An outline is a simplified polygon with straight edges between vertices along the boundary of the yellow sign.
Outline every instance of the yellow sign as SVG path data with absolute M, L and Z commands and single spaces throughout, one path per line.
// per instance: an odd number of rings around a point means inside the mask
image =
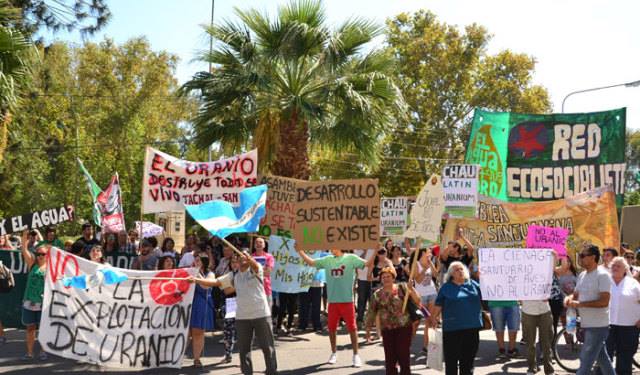
M 566 245 L 568 254 L 573 257 L 584 243 L 591 243 L 601 248 L 610 247 L 618 249 L 620 245 L 618 220 L 616 210 L 615 196 L 611 187 L 603 187 L 560 200 L 540 202 L 513 203 L 482 196 L 479 202 L 479 214 L 477 219 L 451 219 L 447 221 L 443 237 L 445 242 L 455 239 L 456 227 L 461 227 L 466 238 L 478 248 L 515 247 L 525 247 L 528 225 L 536 225 L 551 227 L 561 227 L 570 230 Z

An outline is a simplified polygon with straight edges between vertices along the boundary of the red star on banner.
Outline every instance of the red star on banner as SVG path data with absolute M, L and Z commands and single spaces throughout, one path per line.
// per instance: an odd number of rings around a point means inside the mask
M 517 150 L 522 150 L 525 158 L 531 157 L 535 151 L 544 151 L 544 145 L 540 144 L 537 139 L 538 134 L 543 130 L 543 126 L 537 126 L 528 131 L 525 127 L 518 127 L 519 136 L 517 141 L 511 144 L 511 148 Z

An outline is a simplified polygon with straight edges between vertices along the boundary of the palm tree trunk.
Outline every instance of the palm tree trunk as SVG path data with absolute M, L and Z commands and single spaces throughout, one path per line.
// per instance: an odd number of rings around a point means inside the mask
M 309 134 L 306 121 L 299 122 L 298 116 L 295 110 L 290 119 L 282 124 L 279 133 L 280 140 L 279 141 L 278 153 L 272 167 L 273 173 L 279 176 L 308 180 L 310 176 L 310 169 L 308 153 Z
M 11 122 L 12 118 L 11 114 L 7 111 L 0 114 L 0 162 L 2 162 L 4 158 L 4 153 L 6 149 L 8 140 L 8 129 Z

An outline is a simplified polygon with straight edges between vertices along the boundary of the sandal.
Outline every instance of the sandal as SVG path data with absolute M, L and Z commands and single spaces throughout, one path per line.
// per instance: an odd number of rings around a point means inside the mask
M 202 362 L 199 360 L 194 360 L 194 365 L 192 365 L 196 368 L 202 368 L 203 366 Z

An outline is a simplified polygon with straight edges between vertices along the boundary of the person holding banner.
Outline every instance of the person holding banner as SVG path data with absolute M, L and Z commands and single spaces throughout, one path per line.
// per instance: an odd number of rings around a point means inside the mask
M 82 236 L 75 241 L 72 246 L 72 253 L 78 256 L 88 256 L 89 252 L 92 247 L 99 244 L 99 241 L 94 237 L 93 228 L 93 224 L 86 222 L 82 226 Z
M 213 301 L 211 291 L 212 286 L 208 286 L 204 283 L 198 282 L 194 293 L 190 326 L 191 330 L 192 346 L 195 367 L 202 367 L 202 363 L 200 359 L 204 348 L 204 335 L 205 331 L 210 331 L 214 329 Z M 209 271 L 209 258 L 205 252 L 200 252 L 194 256 L 194 266 L 199 269 L 198 280 L 215 281 L 215 275 Z M 141 248 L 144 249 L 144 243 Z
M 191 278 L 190 280 L 204 287 L 225 287 L 230 284 L 236 292 L 236 308 L 235 321 L 237 337 L 237 347 L 239 352 L 241 369 L 242 373 L 246 375 L 253 374 L 253 369 L 251 357 L 251 348 L 254 336 L 257 340 L 258 347 L 263 351 L 267 375 L 277 375 L 277 360 L 271 320 L 271 310 L 265 293 L 263 268 L 257 261 L 246 252 L 242 252 L 239 256 L 240 266 L 238 271 L 227 274 L 230 281 L 223 278 L 217 279 Z
M 474 257 L 474 247 L 468 239 L 463 234 L 462 228 L 457 228 L 456 233 L 457 239 L 462 240 L 466 246 L 466 252 L 458 241 L 449 241 L 443 252 L 442 250 L 439 255 L 442 266 L 442 272 L 446 272 L 451 263 L 457 261 L 462 262 L 467 267 L 469 267 L 473 261 Z
M 484 326 L 481 311 L 481 293 L 479 284 L 470 278 L 469 270 L 462 262 L 454 261 L 449 266 L 444 278 L 444 282 L 436 298 L 434 307 L 429 320 L 433 329 L 437 328 L 438 318 L 442 314 L 443 348 L 446 375 L 468 375 L 473 374 L 474 361 L 479 345 L 479 330 Z
M 400 375 L 411 375 L 410 360 L 410 348 L 413 329 L 409 314 L 405 308 L 403 311 L 404 294 L 409 292 L 409 297 L 418 305 L 421 299 L 412 286 L 406 284 L 396 285 L 397 275 L 394 267 L 386 267 L 381 270 L 382 287 L 375 292 L 372 297 L 366 321 L 367 333 L 376 320 L 376 316 L 380 315 L 382 337 L 384 349 L 386 370 L 387 375 L 398 375 L 396 364 L 400 366 Z M 366 340 L 369 341 L 368 333 Z
M 22 324 L 26 326 L 26 348 L 27 352 L 23 358 L 28 360 L 33 359 L 34 346 L 36 339 L 36 332 L 40 321 L 43 300 L 48 248 L 44 246 L 37 246 L 34 255 L 29 251 L 28 244 L 27 231 L 24 231 L 22 237 L 21 254 L 29 270 L 26 286 L 23 298 L 22 316 L 21 318 Z M 47 354 L 43 351 L 40 351 L 39 360 L 47 360 Z M 47 238 L 53 238 L 48 233 Z
M 88 258 L 90 261 L 102 264 L 106 263 L 106 260 L 104 256 L 102 251 L 102 247 L 98 245 L 94 245 L 96 246 L 91 247 L 88 254 Z
M 430 311 L 433 310 L 435 300 L 437 296 L 437 290 L 434 281 L 434 277 L 439 274 L 439 269 L 432 259 L 431 249 L 421 249 L 417 252 L 413 252 L 410 258 L 410 264 L 413 264 L 413 257 L 417 254 L 418 258 L 417 265 L 417 271 L 414 279 L 415 281 L 415 288 L 420 296 L 422 306 L 426 308 Z M 425 323 L 423 339 L 423 352 L 428 353 L 427 347 L 428 349 L 429 338 L 428 331 L 429 325 Z M 418 321 L 415 328 L 416 331 L 420 322 Z
M 346 254 L 340 249 L 331 249 L 332 254 L 318 259 L 313 259 L 302 250 L 296 249 L 301 258 L 310 266 L 314 266 L 319 269 L 324 269 L 326 273 L 328 301 L 329 302 L 328 313 L 328 328 L 331 348 L 332 352 L 327 363 L 334 364 L 337 362 L 337 329 L 340 319 L 344 320 L 349 333 L 353 350 L 352 365 L 357 368 L 362 366 L 361 358 L 358 353 L 358 340 L 356 323 L 355 318 L 355 309 L 353 299 L 353 287 L 355 279 L 355 270 L 364 268 L 366 261 L 354 254 Z

